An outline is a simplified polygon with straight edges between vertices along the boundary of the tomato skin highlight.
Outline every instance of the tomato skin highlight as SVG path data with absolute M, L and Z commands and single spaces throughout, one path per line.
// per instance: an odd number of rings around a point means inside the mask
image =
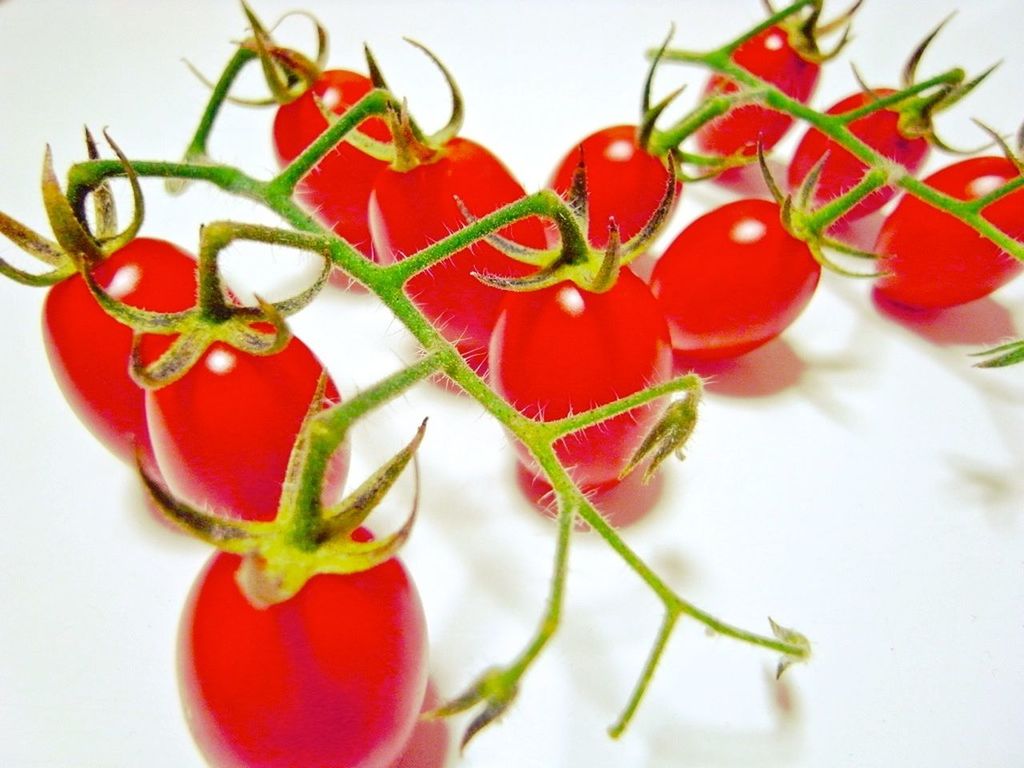
M 215 342 L 183 377 L 168 385 L 146 393 L 145 405 L 152 442 L 160 471 L 171 491 L 183 500 L 227 517 L 263 521 L 274 520 L 291 450 L 313 397 L 324 367 L 301 340 L 293 337 L 283 351 L 267 356 L 253 355 Z M 345 444 L 332 457 L 324 487 L 324 502 L 336 500 L 347 476 L 349 449 Z M 324 408 L 341 401 L 333 381 L 327 380 Z M 143 359 L 152 359 L 152 351 L 166 341 L 144 339 Z
M 820 75 L 820 66 L 802 57 L 792 45 L 785 29 L 776 25 L 768 28 L 740 45 L 732 55 L 732 60 L 752 74 L 773 85 L 795 100 L 806 103 L 814 91 Z M 780 141 L 795 120 L 791 116 L 757 104 L 735 106 L 726 113 L 701 127 L 695 135 L 698 148 L 704 153 L 725 156 L 740 152 L 747 156 L 755 156 L 759 142 L 766 152 Z M 721 94 L 731 94 L 739 89 L 735 82 L 719 74 L 712 74 L 702 91 L 702 100 Z
M 437 158 L 404 172 L 390 168 L 378 175 L 369 203 L 370 227 L 378 260 L 391 265 L 462 228 L 467 223 L 455 200 L 460 198 L 473 216 L 481 217 L 525 196 L 524 190 L 498 158 L 479 144 L 458 136 L 447 143 Z M 406 292 L 434 324 L 438 324 L 446 338 L 455 344 L 479 373 L 486 369 L 486 349 L 505 291 L 483 284 L 471 274 L 475 272 L 498 276 L 524 276 L 536 268 L 511 259 L 484 241 L 479 241 L 412 278 L 406 285 Z M 500 230 L 499 234 L 527 247 L 545 248 L 545 239 L 541 221 L 531 217 Z
M 567 282 L 538 291 L 510 294 L 505 301 L 492 338 L 490 350 L 490 379 L 492 386 L 526 416 L 553 420 L 607 403 L 670 378 L 672 365 L 668 331 L 664 316 L 646 285 L 628 270 L 622 270 L 615 285 L 605 293 L 589 293 Z M 664 410 L 662 403 L 651 403 L 568 436 L 556 442 L 556 453 L 579 484 L 591 487 L 615 480 Z M 517 446 L 520 461 L 535 474 L 541 472 L 523 446 Z
M 367 257 L 372 258 L 371 240 L 367 218 L 367 204 L 374 181 L 378 173 L 387 167 L 387 163 L 372 157 L 353 145 L 343 141 L 336 145 L 302 180 L 295 190 L 299 198 L 318 218 Z M 327 123 L 314 100 L 314 95 L 339 116 L 374 88 L 368 76 L 346 70 L 325 70 L 308 91 L 297 99 L 278 108 L 274 121 L 273 132 L 276 153 L 282 167 L 294 160 L 327 128 Z M 370 118 L 357 129 L 371 138 L 384 142 L 390 141 L 390 133 L 384 121 L 378 118 Z
M 389 768 L 398 758 L 415 725 L 427 682 L 427 651 L 425 622 L 416 589 L 399 561 L 391 560 L 365 572 L 345 576 L 321 575 L 313 577 L 291 600 L 262 609 L 254 608 L 241 593 L 234 579 L 240 560 L 235 554 L 216 553 L 196 582 L 183 613 L 179 637 L 179 685 L 187 723 L 203 755 L 213 768 Z
M 582 150 L 585 164 L 588 196 L 588 240 L 594 248 L 603 248 L 607 245 L 609 220 L 614 219 L 619 229 L 621 240 L 626 241 L 641 231 L 655 213 L 664 196 L 670 178 L 668 169 L 662 160 L 637 145 L 637 125 L 615 125 L 592 133 L 571 149 L 559 163 L 548 186 L 567 199 Z M 558 229 L 552 226 L 548 228 L 548 243 L 554 247 L 559 241 Z M 677 180 L 675 184 L 677 198 L 682 189 L 682 183 Z
M 906 195 L 887 218 L 876 240 L 875 251 L 879 256 L 878 270 L 886 274 L 876 282 L 876 291 L 888 300 L 913 308 L 946 308 L 984 297 L 1011 280 L 1024 269 L 1024 265 L 964 223 L 910 195 Z M 959 200 L 974 200 L 1020 174 L 1015 166 L 1004 157 L 975 157 L 952 164 L 924 179 L 924 183 Z M 1024 189 L 1018 189 L 984 208 L 981 216 L 1018 242 L 1024 239 Z
M 769 341 L 791 324 L 811 299 L 822 271 L 805 244 L 792 236 L 781 226 L 779 205 L 767 200 L 749 199 L 728 203 L 695 220 L 675 238 L 656 265 L 650 283 L 669 324 L 674 347 L 681 356 L 692 360 L 713 360 L 739 356 Z
M 154 467 L 153 453 L 146 421 L 143 390 L 131 379 L 128 371 L 133 331 L 107 314 L 94 299 L 81 276 L 74 275 L 50 288 L 44 304 L 42 322 L 45 349 L 57 383 L 75 413 L 95 437 L 122 461 L 134 465 L 136 448 L 150 470 Z M 186 310 L 194 304 L 196 295 L 196 262 L 188 253 L 165 241 L 146 238 L 136 238 L 97 265 L 93 271 L 97 283 L 129 306 L 153 311 L 170 312 Z
M 788 169 L 788 181 L 790 188 L 795 189 L 801 184 L 815 164 L 828 152 L 813 198 L 815 205 L 825 204 L 849 190 L 860 181 L 867 169 L 866 165 L 843 147 L 811 126 L 800 141 Z M 923 165 L 928 155 L 930 146 L 926 138 L 907 138 L 898 129 L 899 114 L 894 110 L 883 109 L 855 120 L 847 126 L 851 133 L 883 156 L 901 165 L 911 174 L 916 173 Z M 876 211 L 897 194 L 892 186 L 883 186 L 871 192 L 835 223 L 840 227 Z M 859 92 L 841 100 L 827 110 L 827 114 L 833 115 L 851 111 L 870 103 L 872 95 Z M 876 96 L 884 97 L 895 92 L 891 89 L 882 88 L 875 91 Z

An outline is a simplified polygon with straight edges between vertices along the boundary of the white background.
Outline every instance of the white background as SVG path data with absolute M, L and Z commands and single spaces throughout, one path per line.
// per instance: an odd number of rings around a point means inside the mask
M 880 316 L 865 285 L 828 275 L 808 310 L 785 337 L 721 376 L 708 398 L 685 464 L 669 466 L 663 502 L 626 536 L 689 599 L 734 623 L 767 632 L 767 615 L 803 630 L 814 642 L 815 659 L 786 677 L 793 713 L 783 716 L 767 674 L 775 658 L 682 623 L 633 728 L 617 743 L 603 733 L 624 703 L 658 625 L 658 604 L 598 539 L 576 540 L 564 630 L 528 677 L 512 714 L 473 743 L 460 764 L 468 768 L 896 766 L 1008 768 L 1024 764 L 1024 370 L 972 370 L 964 353 L 1024 329 L 1024 283 L 914 330 Z M 49 374 L 38 333 L 42 291 L 0 285 L 3 366 L 0 387 L 0 764 L 7 766 L 200 766 L 178 708 L 173 653 L 178 610 L 208 551 L 150 521 L 133 475 L 96 444 L 67 409 Z M 692 48 L 721 42 L 760 19 L 758 2 L 310 2 L 333 34 L 332 65 L 360 68 L 361 41 L 371 42 L 392 83 L 427 127 L 445 121 L 447 97 L 438 75 L 401 37 L 409 34 L 439 52 L 459 79 L 468 103 L 464 134 L 488 145 L 534 190 L 572 143 L 605 124 L 636 121 L 645 48 L 656 45 L 674 20 L 678 44 Z M 207 94 L 179 61 L 185 56 L 214 78 L 245 29 L 237 3 L 4 0 L 0 2 L 0 209 L 44 231 L 38 181 L 44 144 L 52 144 L 59 173 L 84 156 L 80 127 L 108 128 L 132 158 L 175 159 L 193 129 Z M 395 450 L 429 414 L 420 523 L 405 558 L 419 585 L 431 627 L 434 677 L 453 696 L 484 667 L 510 659 L 527 639 L 542 609 L 554 531 L 517 496 L 511 477 L 512 455 L 499 429 L 471 403 L 424 386 L 376 415 L 354 435 L 354 479 Z M 973 72 L 1004 58 L 990 82 L 938 124 L 952 142 L 981 144 L 971 115 L 1011 132 L 1024 117 L 1018 0 L 967 2 L 921 65 L 924 76 L 960 63 Z M 331 294 L 294 320 L 294 328 L 322 356 L 345 394 L 351 394 L 414 356 L 402 329 L 368 298 Z M 848 56 L 828 67 L 815 102 L 823 107 L 856 87 L 847 63 L 852 58 L 873 85 L 892 85 L 910 48 L 954 7 L 950 2 L 866 2 Z M 198 188 L 175 200 L 148 183 L 146 233 L 195 249 L 198 224 L 211 219 L 269 220 L 256 206 Z M 268 112 L 228 108 L 212 144 L 219 158 L 261 174 L 272 171 Z M 258 276 L 294 271 L 288 252 L 241 247 L 231 263 L 259 262 Z M 729 195 L 707 185 L 687 188 L 674 230 Z M 656 81 L 659 95 L 687 81 L 691 103 L 705 76 L 696 70 L 666 66 Z M 270 21 L 290 6 L 285 1 L 257 0 L 255 9 Z M 288 27 L 297 43 L 309 39 L 299 22 Z M 400 497 L 384 515 L 390 521 L 402 513 Z M 16 261 L 14 248 L 2 242 L 0 256 Z

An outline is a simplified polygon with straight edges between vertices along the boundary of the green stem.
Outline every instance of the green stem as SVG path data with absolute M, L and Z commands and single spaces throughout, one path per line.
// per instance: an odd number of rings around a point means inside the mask
M 361 99 L 330 125 L 268 185 L 274 193 L 288 195 L 305 175 L 309 173 L 319 162 L 364 121 L 371 117 L 382 114 L 395 103 L 393 97 L 386 91 L 375 89 Z
M 204 110 L 195 133 L 186 150 L 185 159 L 201 158 L 208 155 L 207 147 L 209 138 L 219 112 L 227 98 L 231 87 L 245 65 L 257 57 L 254 51 L 239 47 L 229 61 L 213 89 L 208 102 Z

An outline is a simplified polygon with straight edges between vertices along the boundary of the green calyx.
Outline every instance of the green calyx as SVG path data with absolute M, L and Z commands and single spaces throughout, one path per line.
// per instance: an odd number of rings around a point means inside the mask
M 853 17 L 862 5 L 863 0 L 856 0 L 851 6 L 831 20 L 822 22 L 823 0 L 813 0 L 778 20 L 778 24 L 787 34 L 791 47 L 805 60 L 819 65 L 837 57 L 850 41 L 851 28 Z M 824 51 L 821 45 L 821 39 L 840 30 L 840 39 L 830 48 Z M 774 17 L 777 13 L 770 0 L 762 0 L 770 16 Z
M 243 556 L 243 564 L 237 575 L 238 584 L 254 606 L 264 607 L 285 601 L 296 594 L 309 579 L 318 574 L 348 574 L 369 570 L 395 556 L 412 532 L 418 501 L 418 472 L 416 494 L 409 517 L 398 530 L 381 539 L 358 541 L 353 535 L 386 496 L 413 458 L 425 432 L 426 420 L 420 426 L 412 440 L 339 503 L 323 509 L 321 499 L 328 459 L 343 444 L 351 419 L 337 419 L 339 410 L 352 408 L 347 403 L 323 410 L 326 375 L 320 381 L 291 453 L 276 518 L 271 523 L 236 520 L 212 514 L 177 499 L 139 463 L 139 470 L 146 488 L 157 507 L 174 524 L 218 549 Z
M 53 167 L 52 153 L 48 145 L 45 151 L 41 186 L 44 204 L 55 241 L 46 238 L 0 211 L 0 232 L 27 254 L 50 267 L 50 271 L 40 274 L 24 271 L 0 259 L 0 274 L 20 283 L 35 286 L 50 286 L 75 274 L 80 268 L 89 269 L 132 240 L 140 229 L 144 213 L 144 204 L 137 178 L 129 172 L 134 204 L 132 220 L 123 231 L 118 231 L 116 210 L 109 182 L 105 180 L 91 190 L 96 225 L 94 234 L 84 222 L 84 212 L 76 212 L 65 197 Z M 89 160 L 96 160 L 99 156 L 95 140 L 87 127 L 85 137 Z M 126 169 L 131 168 L 124 155 L 105 131 L 105 138 Z
M 448 122 L 433 134 L 425 134 L 409 113 L 407 103 L 403 100 L 400 107 L 389 109 L 385 116 L 388 122 L 393 142 L 393 153 L 390 158 L 392 166 L 397 171 L 406 172 L 422 164 L 431 162 L 442 156 L 446 145 L 458 134 L 464 119 L 464 101 L 454 76 L 437 55 L 423 44 L 406 37 L 406 42 L 425 54 L 441 73 L 450 92 L 452 107 Z M 364 44 L 364 53 L 371 81 L 376 88 L 390 92 L 382 71 L 369 46 Z
M 588 240 L 589 225 L 588 194 L 585 157 L 582 148 L 566 199 L 553 208 L 550 217 L 560 233 L 560 244 L 554 249 L 530 249 L 497 235 L 489 235 L 484 239 L 495 248 L 511 258 L 539 267 L 534 273 L 516 278 L 475 273 L 476 278 L 488 285 L 507 291 L 529 291 L 542 289 L 568 280 L 589 292 L 601 293 L 610 289 L 616 282 L 620 269 L 648 249 L 669 219 L 678 193 L 675 172 L 675 160 L 670 154 L 666 158 L 668 169 L 665 191 L 658 205 L 642 229 L 626 241 L 622 241 L 617 223 L 612 217 L 607 224 L 608 240 L 602 248 L 594 247 Z M 459 202 L 468 224 L 478 219 Z

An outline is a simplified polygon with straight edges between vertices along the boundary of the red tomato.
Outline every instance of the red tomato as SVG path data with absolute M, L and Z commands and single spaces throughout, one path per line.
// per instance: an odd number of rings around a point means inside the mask
M 812 127 L 803 137 L 795 152 L 788 171 L 788 181 L 791 188 L 798 187 L 816 163 L 828 152 L 813 198 L 816 204 L 824 204 L 846 192 L 859 182 L 867 169 L 864 163 L 838 144 Z M 898 130 L 899 113 L 895 111 L 883 109 L 854 121 L 848 127 L 853 134 L 883 156 L 902 165 L 908 172 L 914 173 L 922 167 L 929 150 L 929 142 L 924 138 L 908 138 Z M 895 190 L 887 186 L 875 190 L 849 211 L 840 221 L 848 223 L 877 210 L 893 197 Z M 838 114 L 858 109 L 871 101 L 872 96 L 859 92 L 838 102 L 828 110 L 826 114 Z M 878 89 L 875 93 L 880 97 L 893 93 L 892 89 Z
M 465 226 L 465 219 L 456 202 L 457 196 L 474 216 L 481 217 L 523 197 L 524 190 L 500 161 L 485 148 L 469 140 L 455 137 L 442 149 L 437 158 L 404 172 L 389 168 L 378 175 L 369 203 L 370 225 L 377 257 L 382 263 L 392 263 L 414 253 Z M 454 344 L 479 372 L 486 368 L 486 349 L 505 291 L 482 284 L 472 272 L 504 276 L 523 276 L 535 268 L 511 259 L 481 240 L 413 278 L 406 286 L 407 293 Z M 545 248 L 545 236 L 540 221 L 531 217 L 499 231 L 501 235 L 531 248 Z
M 784 93 L 800 102 L 807 102 L 814 90 L 820 73 L 820 65 L 806 59 L 791 45 L 788 33 L 781 26 L 771 26 L 737 48 L 732 57 L 733 61 L 761 79 L 775 86 Z M 793 122 L 793 117 L 764 106 L 751 104 L 732 108 L 727 113 L 705 125 L 696 132 L 696 140 L 701 151 L 709 154 L 726 156 L 741 151 L 745 155 L 755 155 L 759 142 L 766 152 L 780 140 Z M 702 95 L 703 99 L 716 95 L 733 93 L 739 90 L 735 82 L 719 74 L 713 74 L 705 86 Z
M 778 335 L 794 321 L 812 297 L 820 276 L 820 267 L 803 242 L 791 236 L 781 224 L 779 205 L 765 200 L 745 199 L 722 206 L 695 220 L 672 242 L 655 267 L 650 285 L 668 320 L 674 347 L 685 359 L 708 360 L 735 357 L 756 348 Z
M 129 375 L 129 359 L 133 334 L 131 330 L 108 315 L 95 300 L 81 276 L 75 275 L 53 286 L 48 293 L 43 310 L 43 329 L 46 351 L 57 382 L 66 398 L 82 422 L 107 448 L 124 461 L 134 464 L 136 448 L 140 449 L 145 460 L 152 466 L 152 453 L 145 417 L 144 393 Z M 98 284 L 118 299 L 133 307 L 164 312 L 183 311 L 194 305 L 196 294 L 196 262 L 190 255 L 165 241 L 138 237 L 97 265 L 93 272 Z
M 145 403 L 151 437 L 160 471 L 171 491 L 185 501 L 215 511 L 224 516 L 266 521 L 275 517 L 291 450 L 314 395 L 323 366 L 301 340 L 294 337 L 280 353 L 267 356 L 252 355 L 215 342 L 183 377 L 166 386 L 146 393 Z M 335 500 L 347 474 L 348 450 L 343 447 L 333 457 L 325 486 L 325 501 Z M 151 335 L 142 346 L 145 359 L 167 342 Z M 328 381 L 325 393 L 325 407 L 341 400 L 333 383 Z
M 878 270 L 887 274 L 876 283 L 876 291 L 887 299 L 912 307 L 941 308 L 953 306 L 984 297 L 1020 273 L 1024 265 L 964 223 L 910 195 L 905 195 L 889 216 L 878 235 L 874 251 L 880 256 Z M 1020 174 L 1015 166 L 1004 157 L 976 157 L 959 162 L 942 169 L 924 180 L 930 186 L 962 201 L 980 197 Z M 1024 189 L 1019 189 L 983 209 L 983 217 L 1017 241 L 1024 239 Z
M 301 199 L 325 223 L 336 233 L 367 256 L 372 257 L 371 241 L 367 219 L 367 205 L 374 179 L 388 165 L 348 143 L 342 141 L 302 180 L 296 191 Z M 280 107 L 275 116 L 273 131 L 276 150 L 282 166 L 291 162 L 327 128 L 327 123 L 313 99 L 314 93 L 331 110 L 340 115 L 372 90 L 373 84 L 367 76 L 345 70 L 325 70 L 309 91 L 297 99 Z M 371 138 L 385 142 L 390 141 L 390 133 L 384 121 L 374 117 L 364 122 L 360 130 Z
M 447 764 L 451 745 L 450 728 L 446 719 L 419 719 L 409 740 L 406 744 L 401 756 L 392 768 L 443 768 Z M 442 702 L 433 682 L 429 679 L 422 707 L 422 712 L 428 712 L 438 707 Z
M 179 638 L 179 683 L 185 715 L 191 732 L 207 761 L 215 768 L 387 768 L 397 760 L 413 729 L 426 687 L 426 628 L 421 606 L 414 585 L 397 559 L 367 571 L 347 576 L 315 575 L 291 600 L 262 609 L 254 608 L 241 593 L 234 579 L 240 560 L 236 555 L 217 553 L 196 582 L 183 613 Z
M 628 270 L 622 271 L 615 285 L 605 293 L 589 293 L 567 282 L 543 290 L 507 295 L 490 346 L 491 384 L 519 410 L 529 417 L 551 420 L 607 403 L 667 379 L 671 375 L 672 359 L 665 318 L 646 285 Z M 616 479 L 661 414 L 662 408 L 654 402 L 564 438 L 555 447 L 562 462 L 570 468 L 575 480 L 583 486 L 597 486 Z M 528 453 L 520 446 L 520 460 L 535 473 L 539 472 Z
M 639 147 L 636 142 L 638 127 L 629 125 L 619 125 L 602 129 L 588 136 L 567 153 L 556 169 L 549 186 L 566 199 L 582 150 L 586 171 L 589 223 L 588 240 L 594 248 L 602 248 L 607 244 L 609 219 L 614 218 L 619 228 L 621 240 L 627 240 L 640 232 L 652 217 L 664 197 L 669 180 L 669 172 L 662 160 Z M 549 228 L 549 240 L 553 246 L 559 239 L 557 227 Z M 676 181 L 677 196 L 683 185 Z

